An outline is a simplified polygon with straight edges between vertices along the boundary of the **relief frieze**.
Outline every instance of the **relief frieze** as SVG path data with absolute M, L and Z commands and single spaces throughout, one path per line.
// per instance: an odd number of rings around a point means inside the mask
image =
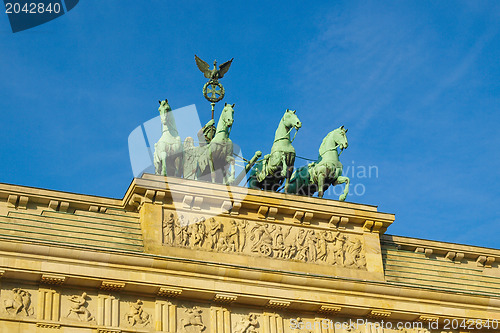
M 13 315 L 15 316 L 20 315 L 24 315 L 29 317 L 34 315 L 34 310 L 32 306 L 31 293 L 24 289 L 18 288 L 13 288 L 10 295 L 5 299 L 3 301 L 3 305 L 5 310 L 9 315 Z
M 143 303 L 140 299 L 135 302 L 129 304 L 130 308 L 128 313 L 125 314 L 125 318 L 129 325 L 133 327 L 137 326 L 141 327 L 145 327 L 151 323 L 151 315 L 143 309 Z
M 247 314 L 249 315 L 242 316 L 242 317 L 239 322 L 237 322 L 233 329 L 234 333 L 259 333 L 258 329 L 260 325 L 257 318 L 257 314 Z
M 163 227 L 163 243 L 170 246 L 181 247 L 187 247 L 227 253 L 238 253 L 250 255 L 255 255 L 284 260 L 291 260 L 360 269 L 366 269 L 366 261 L 364 248 L 361 236 L 329 230 L 321 230 L 296 226 L 285 226 L 275 223 L 257 222 L 220 217 L 211 217 L 206 219 L 202 216 L 197 216 L 179 213 L 175 214 L 167 210 L 164 214 Z
M 181 318 L 181 328 L 180 333 L 201 333 L 205 331 L 206 327 L 203 321 L 202 315 L 203 311 L 200 307 L 196 306 L 190 308 L 185 308 L 184 311 L 185 318 Z
M 89 312 L 87 300 L 90 297 L 84 292 L 80 295 L 73 295 L 68 297 L 68 299 L 71 303 L 71 304 L 66 316 L 68 318 L 75 318 L 83 322 L 89 322 L 95 320 L 94 316 Z

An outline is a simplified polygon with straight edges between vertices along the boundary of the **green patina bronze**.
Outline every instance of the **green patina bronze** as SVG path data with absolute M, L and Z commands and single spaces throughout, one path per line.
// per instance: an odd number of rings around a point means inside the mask
M 159 110 L 162 123 L 162 134 L 159 140 L 155 145 L 154 158 L 155 173 L 159 175 L 181 177 L 182 173 L 182 149 L 181 140 L 177 130 L 175 120 L 170 106 L 167 99 L 163 101 L 159 101 Z
M 343 202 L 346 198 L 349 190 L 349 178 L 342 176 L 342 170 L 343 166 L 339 160 L 339 148 L 341 153 L 348 145 L 346 134 L 347 130 L 342 126 L 329 133 L 323 140 L 319 150 L 319 157 L 317 161 L 297 169 L 292 176 L 289 187 L 285 192 L 303 195 L 311 196 L 318 191 L 318 197 L 323 197 L 324 191 L 326 191 L 330 185 L 334 185 L 346 183 L 343 194 L 338 199 Z
M 214 182 L 230 185 L 235 181 L 235 160 L 233 156 L 233 144 L 229 137 L 234 118 L 234 104 L 231 105 L 226 103 L 222 111 L 218 121 L 214 137 L 207 145 L 200 145 L 197 149 L 197 156 L 196 179 L 207 180 Z
M 204 85 L 203 90 L 203 94 L 206 99 L 211 102 L 212 110 L 212 119 L 214 119 L 214 108 L 215 104 L 224 98 L 225 92 L 223 85 L 217 80 L 221 79 L 226 74 L 229 69 L 234 58 L 224 63 L 217 68 L 217 62 L 218 61 L 214 60 L 213 69 L 210 69 L 210 65 L 197 56 L 195 54 L 195 59 L 197 66 L 199 69 L 209 81 Z
M 276 191 L 280 189 L 285 180 L 285 189 L 288 189 L 288 184 L 294 168 L 295 152 L 290 135 L 291 131 L 294 127 L 297 131 L 302 125 L 294 110 L 287 109 L 282 118 L 275 133 L 275 138 L 271 149 L 271 153 L 265 156 L 263 160 L 256 163 L 254 167 L 249 174 L 248 186 L 252 188 Z
M 155 145 L 154 162 L 156 174 L 168 176 L 182 177 L 189 179 L 209 181 L 228 185 L 239 184 L 247 173 L 249 188 L 277 191 L 283 189 L 285 193 L 313 196 L 317 192 L 320 199 L 330 185 L 345 184 L 344 192 L 338 199 L 344 202 L 349 190 L 349 178 L 342 176 L 342 166 L 338 156 L 348 145 L 346 134 L 347 130 L 342 126 L 332 131 L 324 138 L 319 150 L 319 157 L 317 161 L 299 168 L 294 173 L 295 150 L 292 144 L 298 131 L 302 125 L 294 110 L 286 110 L 277 128 L 270 154 L 265 155 L 262 160 L 257 161 L 263 153 L 258 150 L 250 160 L 243 159 L 245 163 L 244 169 L 235 180 L 235 160 L 232 142 L 229 138 L 234 119 L 234 104 L 225 104 L 216 126 L 214 118 L 214 105 L 224 97 L 224 89 L 218 80 L 228 71 L 233 59 L 224 63 L 218 68 L 215 60 L 213 69 L 205 62 L 195 55 L 197 66 L 209 80 L 204 86 L 203 93 L 212 106 L 212 118 L 198 133 L 199 145 L 195 146 L 193 138 L 186 138 L 183 146 L 178 133 L 172 111 L 167 100 L 159 101 L 160 105 L 159 110 L 162 123 L 162 136 Z M 295 134 L 291 139 L 291 131 L 295 128 Z

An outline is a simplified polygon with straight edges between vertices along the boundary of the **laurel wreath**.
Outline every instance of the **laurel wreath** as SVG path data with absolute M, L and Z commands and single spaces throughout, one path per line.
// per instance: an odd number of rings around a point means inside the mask
M 210 80 L 203 86 L 203 94 L 205 98 L 209 101 L 213 103 L 215 103 L 223 99 L 225 92 L 224 88 L 221 83 Z M 207 89 L 209 85 L 218 86 L 220 89 L 220 95 L 217 97 L 212 97 L 207 95 Z M 215 89 L 215 87 L 212 88 Z

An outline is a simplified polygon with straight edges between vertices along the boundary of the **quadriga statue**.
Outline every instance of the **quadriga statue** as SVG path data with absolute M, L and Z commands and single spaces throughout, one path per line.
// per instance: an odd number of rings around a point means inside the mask
M 285 192 L 288 193 L 311 196 L 318 191 L 318 197 L 321 198 L 330 185 L 334 185 L 346 183 L 343 194 L 339 198 L 340 202 L 345 200 L 349 190 L 349 178 L 342 176 L 343 167 L 339 159 L 338 147 L 341 153 L 348 145 L 346 134 L 348 130 L 342 126 L 327 134 L 323 140 L 319 150 L 319 157 L 317 161 L 297 169 L 292 176 L 289 186 Z
M 290 133 L 293 128 L 297 130 L 301 128 L 302 124 L 296 114 L 296 111 L 287 109 L 282 118 L 275 133 L 275 138 L 271 149 L 271 153 L 265 156 L 263 160 L 256 163 L 249 173 L 248 182 L 248 186 L 251 188 L 278 191 L 281 187 L 285 178 L 285 192 L 288 187 L 288 184 L 294 168 L 295 154 L 295 150 L 292 144 L 292 140 L 290 137 Z

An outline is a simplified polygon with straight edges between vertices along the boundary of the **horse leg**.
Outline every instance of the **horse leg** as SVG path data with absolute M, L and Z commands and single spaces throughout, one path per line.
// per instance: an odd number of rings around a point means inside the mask
M 339 197 L 339 201 L 345 201 L 346 198 L 349 191 L 349 187 L 350 179 L 347 177 L 343 176 L 339 176 L 336 181 L 336 184 L 341 184 L 345 183 L 344 193 Z
M 183 163 L 182 156 L 177 156 L 175 159 L 175 176 L 180 178 L 182 175 Z
M 318 198 L 322 198 L 324 194 L 324 184 L 326 173 L 326 168 L 324 167 L 319 167 L 317 171 L 318 182 L 317 187 L 318 185 Z
M 159 153 L 160 157 L 159 155 L 160 163 L 161 175 L 166 176 L 167 176 L 167 164 L 166 166 L 167 153 L 164 151 Z
M 227 157 L 226 163 L 229 163 L 230 173 L 229 177 L 227 177 L 227 172 L 225 172 L 225 181 L 226 185 L 232 185 L 235 179 L 235 158 L 229 155 Z
M 155 146 L 154 159 L 155 174 L 158 175 L 161 173 L 161 163 Z
M 281 156 L 282 169 L 281 174 L 282 177 L 287 177 L 287 173 L 288 171 L 287 169 L 286 156 L 287 155 L 283 154 Z
M 208 147 L 209 151 L 208 162 L 210 170 L 212 183 L 215 183 L 216 181 L 216 177 L 214 164 L 213 159 L 213 155 L 212 151 L 211 146 Z
M 290 179 L 292 175 L 294 168 L 294 166 L 295 154 L 284 154 L 283 156 L 285 163 L 286 169 L 286 173 L 285 190 L 285 194 L 288 188 Z

